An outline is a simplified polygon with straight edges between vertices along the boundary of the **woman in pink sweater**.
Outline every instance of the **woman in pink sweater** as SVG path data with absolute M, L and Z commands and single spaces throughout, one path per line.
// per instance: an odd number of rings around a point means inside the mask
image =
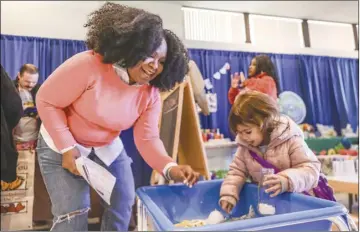
M 85 27 L 89 28 L 86 41 L 89 50 L 73 56 L 57 68 L 48 78 L 39 90 L 36 100 L 39 114 L 43 123 L 40 133 L 37 149 L 41 171 L 52 203 L 52 212 L 54 216 L 53 230 L 62 231 L 87 231 L 87 216 L 90 204 L 89 185 L 79 174 L 74 161 L 83 154 L 105 168 L 116 177 L 116 183 L 111 195 L 110 206 L 103 201 L 105 209 L 100 230 L 111 231 L 127 231 L 135 195 L 134 190 L 134 182 L 131 169 L 131 159 L 127 156 L 119 136 L 120 132 L 134 126 L 134 140 L 140 153 L 148 164 L 168 179 L 186 183 L 191 187 L 200 176 L 187 165 L 177 165 L 173 159 L 169 157 L 159 136 L 158 126 L 161 109 L 160 91 L 168 91 L 178 82 L 182 81 L 188 70 L 188 61 L 187 52 L 180 40 L 172 32 L 163 29 L 161 17 L 141 10 L 107 2 L 103 7 L 92 13 Z
M 252 182 L 259 183 L 261 178 L 261 166 L 251 153 L 255 153 L 263 159 L 281 171 L 276 174 L 266 176 L 263 183 L 266 187 L 266 191 L 273 197 L 283 192 L 299 192 L 308 191 L 317 186 L 320 173 L 320 163 L 315 155 L 308 147 L 304 140 L 303 133 L 296 123 L 292 121 L 289 117 L 280 115 L 275 101 L 265 94 L 257 91 L 248 91 L 239 94 L 231 110 L 229 118 L 229 124 L 231 131 L 237 134 L 236 140 L 239 146 L 234 159 L 230 166 L 230 169 L 222 185 L 220 192 L 220 204 L 223 210 L 229 213 L 239 200 L 239 194 L 247 178 L 251 178 Z

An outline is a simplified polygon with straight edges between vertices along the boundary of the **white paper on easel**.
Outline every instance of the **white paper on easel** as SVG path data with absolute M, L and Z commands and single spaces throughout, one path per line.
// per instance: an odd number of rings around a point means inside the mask
M 106 203 L 110 205 L 110 201 L 112 192 L 116 183 L 116 179 L 111 173 L 101 166 L 88 158 L 84 156 L 82 156 L 76 159 L 76 165 L 79 172 L 82 176 L 88 183 L 99 195 Z

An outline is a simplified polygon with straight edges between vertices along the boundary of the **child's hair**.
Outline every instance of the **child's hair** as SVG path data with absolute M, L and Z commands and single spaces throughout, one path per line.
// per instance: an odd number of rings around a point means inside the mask
M 232 133 L 236 135 L 237 133 L 237 125 L 242 124 L 253 124 L 260 127 L 264 133 L 271 133 L 275 127 L 277 127 L 280 122 L 279 119 L 280 114 L 276 102 L 266 94 L 256 91 L 249 91 L 251 90 L 245 92 L 238 95 L 231 109 L 229 117 L 229 126 Z
M 274 65 L 269 56 L 265 55 L 258 55 L 254 58 L 256 61 L 256 67 L 255 76 L 259 75 L 261 72 L 265 72 L 267 75 L 272 77 L 273 78 L 276 85 L 277 91 L 277 93 L 280 93 L 280 88 L 278 79 Z

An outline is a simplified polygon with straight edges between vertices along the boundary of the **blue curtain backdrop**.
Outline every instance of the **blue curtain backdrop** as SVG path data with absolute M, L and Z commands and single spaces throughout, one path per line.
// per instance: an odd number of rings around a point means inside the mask
M 304 101 L 307 107 L 307 115 L 305 122 L 314 125 L 318 123 L 326 125 L 334 125 L 338 132 L 349 122 L 354 130 L 358 125 L 358 98 L 359 94 L 358 83 L 359 79 L 358 72 L 358 59 L 300 55 L 268 54 L 275 65 L 280 84 L 281 91 L 292 91 L 298 94 Z M 198 65 L 204 79 L 209 79 L 214 87 L 208 92 L 217 93 L 218 108 L 217 112 L 207 116 L 200 115 L 202 128 L 219 128 L 225 136 L 233 138 L 228 128 L 227 123 L 228 113 L 231 107 L 227 98 L 227 92 L 231 83 L 230 74 L 236 72 L 244 72 L 246 77 L 248 73 L 248 67 L 252 58 L 261 53 L 206 50 L 200 49 L 189 49 L 190 56 Z M 229 63 L 231 68 L 226 74 L 222 75 L 220 79 L 213 78 L 213 75 L 221 69 L 225 63 Z
M 21 66 L 26 63 L 31 63 L 38 67 L 40 76 L 39 82 L 42 83 L 51 73 L 54 70 L 67 59 L 75 54 L 87 50 L 86 46 L 83 41 L 73 40 L 66 40 L 42 38 L 5 35 L 1 35 L 1 63 L 12 79 L 15 78 Z
M 358 71 L 358 60 L 354 59 L 300 55 L 266 54 L 270 56 L 276 67 L 281 90 L 289 90 L 301 95 L 307 107 L 307 113 L 306 122 L 313 124 L 319 123 L 327 125 L 334 125 L 338 131 L 348 123 L 355 129 L 358 125 L 358 99 L 359 93 L 358 84 L 359 80 Z M 41 38 L 5 35 L 1 35 L 1 64 L 13 79 L 22 65 L 26 63 L 31 63 L 37 66 L 40 72 L 40 83 L 44 81 L 60 64 L 73 55 L 87 49 L 84 41 Z M 195 49 L 190 49 L 189 52 L 191 57 L 197 64 L 205 79 L 209 78 L 214 87 L 210 92 L 216 93 L 218 100 L 218 111 L 208 116 L 201 116 L 202 128 L 219 128 L 227 137 L 231 137 L 227 123 L 228 114 L 230 107 L 227 98 L 227 92 L 230 86 L 230 73 L 243 71 L 246 76 L 248 72 L 248 67 L 251 59 L 260 53 L 220 51 Z M 148 185 L 150 177 L 151 170 L 138 153 L 133 140 L 133 131 L 130 129 L 123 132 L 121 136 L 127 153 L 134 161 L 132 166 L 135 179 L 135 186 Z M 231 70 L 221 75 L 219 80 L 212 77 L 226 62 L 230 64 Z

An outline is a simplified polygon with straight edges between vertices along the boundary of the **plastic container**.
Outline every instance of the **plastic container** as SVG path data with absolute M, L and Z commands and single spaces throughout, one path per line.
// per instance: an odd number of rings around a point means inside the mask
M 271 209 L 268 213 L 264 208 L 264 206 L 265 206 L 276 209 L 275 204 L 276 199 L 271 197 L 270 198 L 270 193 L 266 193 L 265 190 L 265 188 L 263 184 L 267 175 L 271 175 L 275 173 L 274 169 L 270 168 L 261 168 L 261 177 L 260 184 L 258 187 L 258 210 L 263 216 L 268 215 L 272 215 L 273 213 Z
M 200 182 L 191 189 L 183 185 L 161 186 L 152 186 L 139 188 L 136 192 L 138 199 L 138 231 L 147 230 L 170 231 L 174 230 L 181 231 L 198 231 L 202 230 L 213 231 L 243 230 L 292 231 L 308 230 L 317 231 L 329 231 L 333 220 L 339 226 L 341 231 L 350 230 L 347 221 L 342 219 L 341 215 L 347 215 L 347 209 L 341 204 L 312 197 L 300 194 L 285 193 L 278 196 L 275 201 L 276 211 L 275 215 L 244 220 L 224 223 L 193 228 L 178 228 L 173 225 L 184 220 L 201 219 L 207 218 L 211 211 L 215 209 L 220 210 L 218 205 L 219 197 L 219 192 L 222 180 L 214 180 L 208 181 Z M 257 203 L 258 190 L 257 185 L 249 184 L 245 184 L 240 194 L 240 201 L 233 211 L 233 216 L 238 217 L 247 213 L 249 209 L 250 204 L 256 207 Z

